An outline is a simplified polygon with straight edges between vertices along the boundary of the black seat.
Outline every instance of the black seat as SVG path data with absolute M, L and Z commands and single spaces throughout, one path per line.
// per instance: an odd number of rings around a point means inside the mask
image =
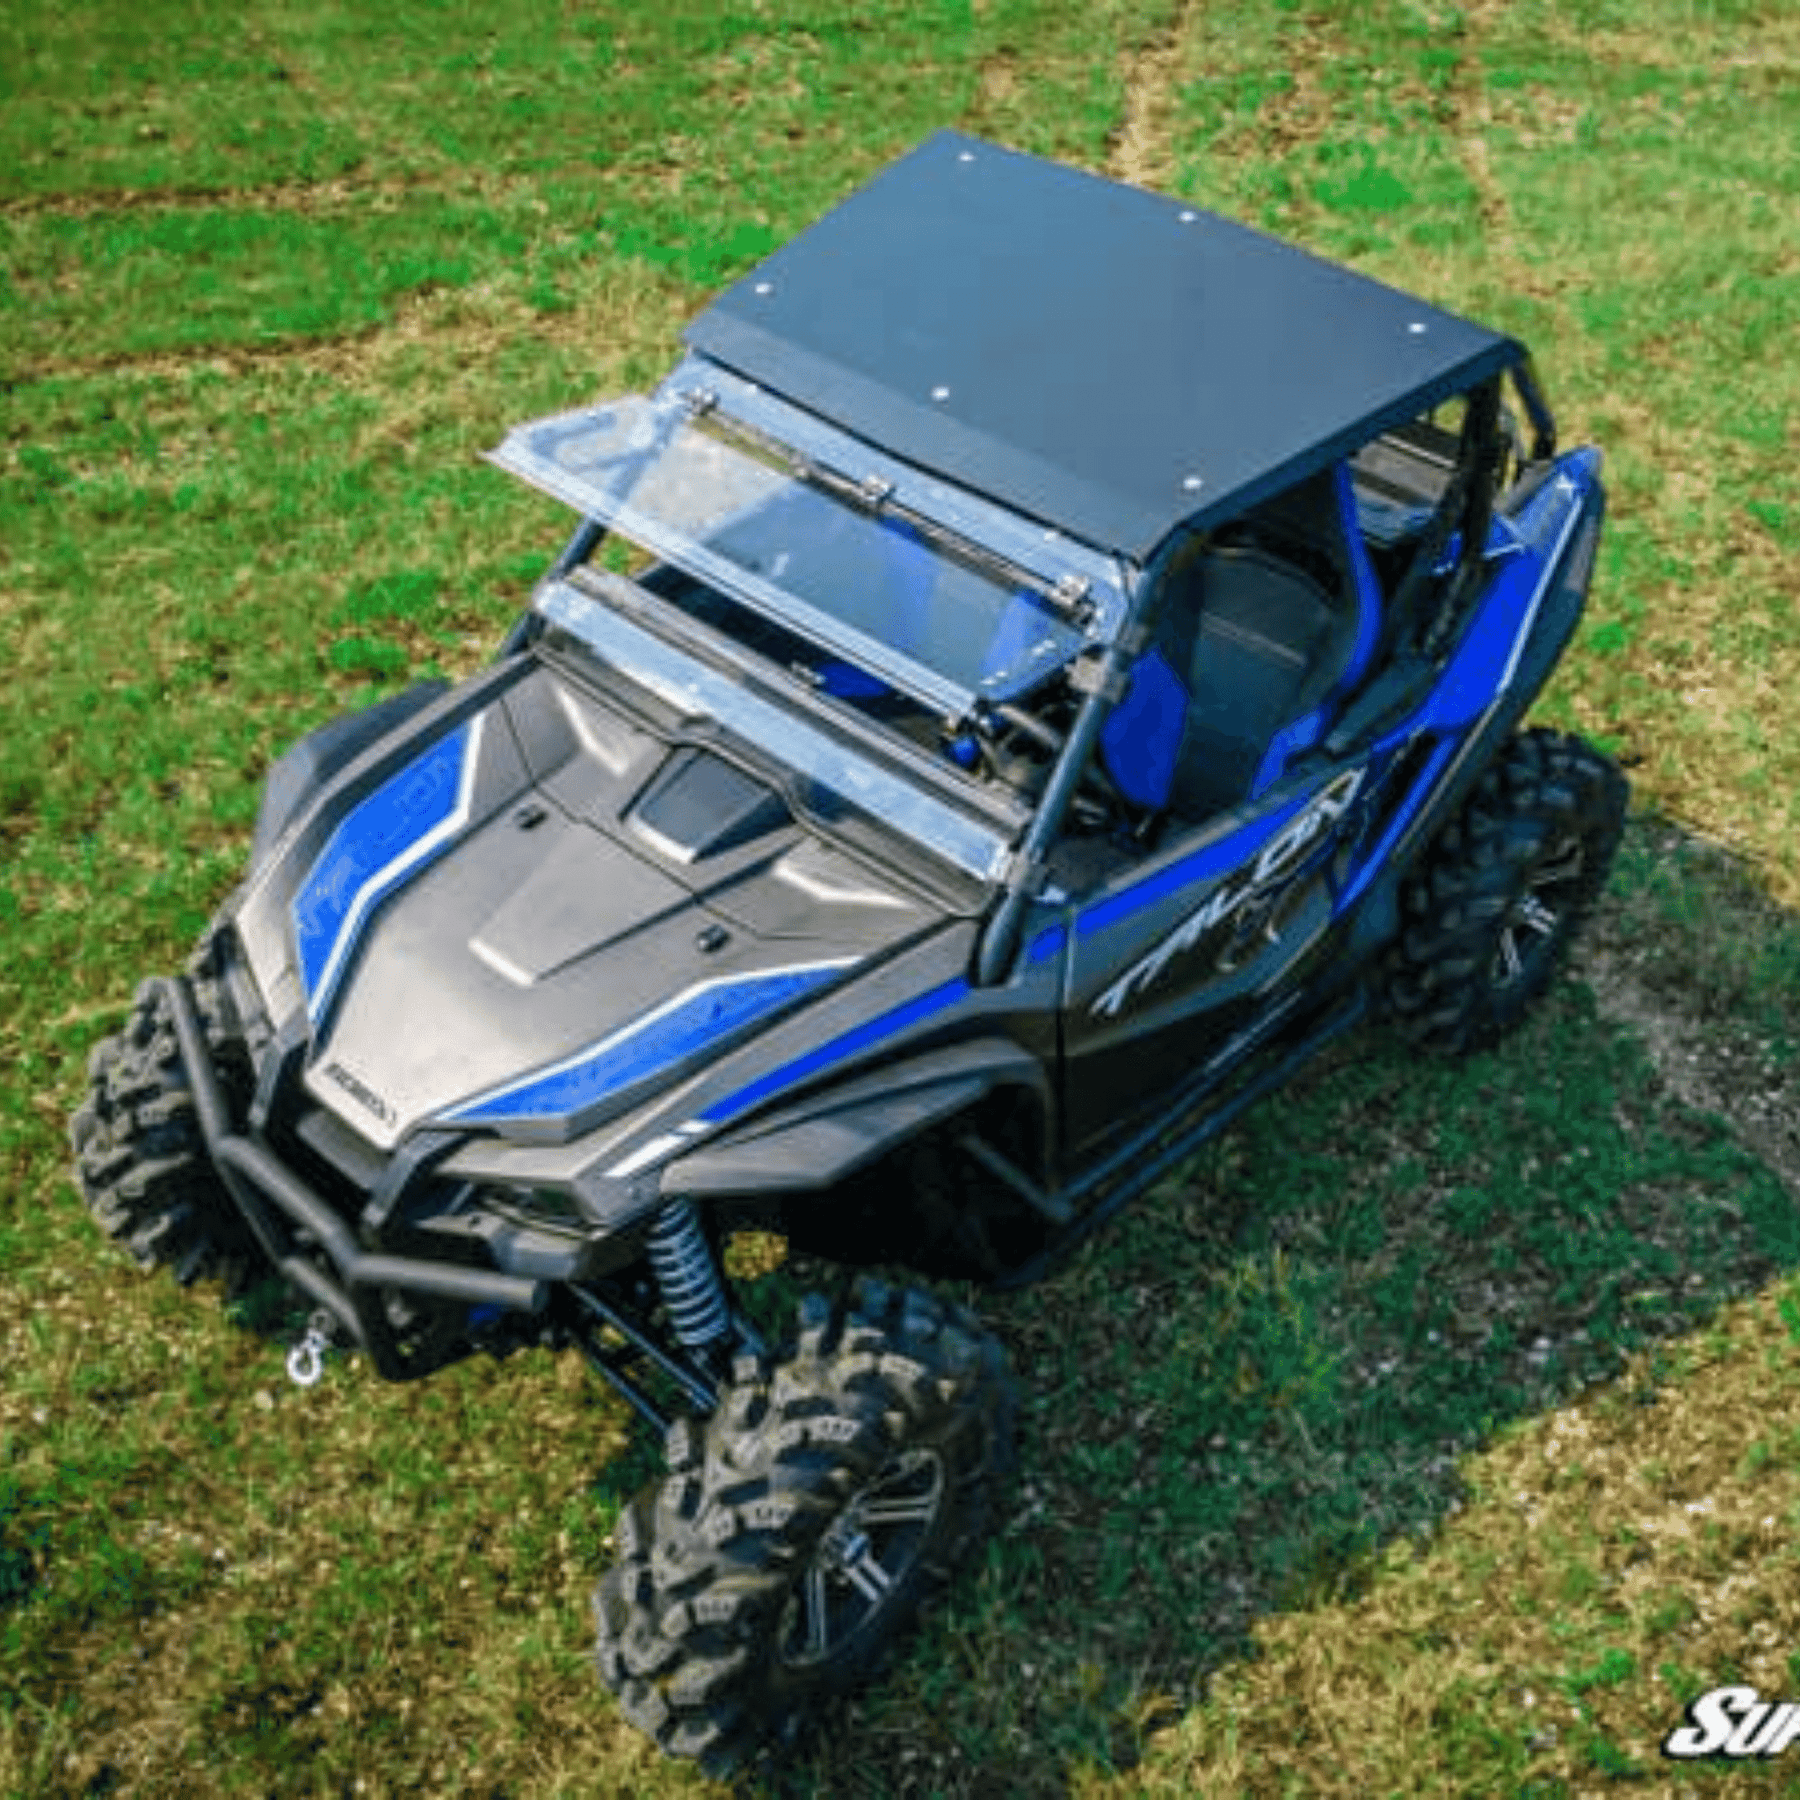
M 1188 690 L 1190 702 L 1170 802 L 1180 815 L 1198 820 L 1248 797 L 1270 746 L 1283 729 L 1313 713 L 1344 678 L 1357 645 L 1357 611 L 1289 560 L 1255 545 L 1212 545 L 1194 557 L 1164 610 L 1163 653 Z

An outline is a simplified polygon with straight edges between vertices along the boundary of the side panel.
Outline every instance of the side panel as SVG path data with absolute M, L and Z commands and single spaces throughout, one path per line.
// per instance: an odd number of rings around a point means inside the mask
M 1067 946 L 1063 1085 L 1064 1144 L 1071 1152 L 1147 1107 L 1187 1072 L 1272 1012 L 1274 994 L 1302 958 L 1321 944 L 1337 909 L 1336 885 L 1342 850 L 1366 829 L 1370 772 L 1354 765 L 1325 770 L 1280 788 L 1246 817 L 1244 813 L 1197 841 L 1190 835 L 1087 902 L 1073 917 Z

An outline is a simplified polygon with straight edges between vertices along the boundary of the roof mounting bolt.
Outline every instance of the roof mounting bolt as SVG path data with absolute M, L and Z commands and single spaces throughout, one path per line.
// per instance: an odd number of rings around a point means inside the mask
M 938 385 L 931 390 L 931 398 L 937 402 L 943 402 L 949 399 L 951 390 L 948 386 Z
M 695 948 L 703 954 L 711 954 L 721 949 L 729 942 L 730 934 L 726 928 L 717 924 L 710 924 L 701 930 L 695 937 Z

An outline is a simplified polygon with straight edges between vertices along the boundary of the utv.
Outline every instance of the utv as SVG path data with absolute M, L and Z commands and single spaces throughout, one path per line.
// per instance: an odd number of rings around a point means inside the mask
M 476 1349 L 571 1344 L 665 1437 L 670 1473 L 627 1507 L 596 1600 L 599 1669 L 629 1717 L 671 1751 L 727 1768 L 868 1672 L 986 1524 L 1011 1452 L 1010 1382 L 998 1347 L 960 1304 L 853 1274 L 803 1306 L 792 1343 L 765 1345 L 723 1277 L 725 1237 L 760 1226 L 851 1271 L 887 1264 L 1012 1286 L 1032 1280 L 1367 1013 L 1435 1052 L 1484 1047 L 1521 1019 L 1605 879 L 1626 808 L 1622 775 L 1580 740 L 1520 726 L 1583 611 L 1605 505 L 1595 450 L 1557 452 L 1552 420 L 1519 343 L 1207 212 L 951 133 L 911 152 L 715 301 L 687 330 L 688 356 L 657 389 L 518 428 L 493 458 L 581 519 L 492 666 L 454 686 L 430 682 L 311 734 L 271 770 L 247 872 L 182 975 L 145 984 L 125 1031 L 99 1046 L 72 1134 L 81 1188 L 105 1232 L 182 1280 L 275 1270 L 317 1309 L 297 1368 L 336 1338 L 403 1380 Z

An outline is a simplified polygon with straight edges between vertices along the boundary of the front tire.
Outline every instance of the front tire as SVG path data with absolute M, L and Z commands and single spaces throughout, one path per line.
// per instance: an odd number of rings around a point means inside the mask
M 1427 853 L 1402 889 L 1402 929 L 1384 970 L 1384 1011 L 1406 1040 L 1433 1053 L 1459 1055 L 1490 1047 L 1516 1027 L 1546 988 L 1607 879 L 1621 837 L 1628 794 L 1626 779 L 1611 760 L 1578 737 L 1536 728 L 1508 740 L 1459 814 Z
M 798 1347 L 772 1370 L 748 1360 L 710 1420 L 678 1422 L 669 1437 L 670 1476 L 643 1491 L 622 1514 L 616 1535 L 619 1562 L 596 1589 L 597 1668 L 629 1719 L 671 1753 L 696 1759 L 714 1775 L 737 1768 L 771 1737 L 789 1734 L 821 1703 L 854 1687 L 878 1666 L 928 1598 L 983 1535 L 1011 1457 L 1012 1402 L 1003 1353 L 968 1313 L 925 1294 L 861 1281 L 840 1333 L 817 1296 L 803 1305 Z
M 265 1255 L 225 1190 L 207 1154 L 165 991 L 160 983 L 146 982 L 139 988 L 125 1029 L 95 1046 L 88 1067 L 88 1093 L 69 1123 L 76 1181 L 97 1224 L 145 1269 L 167 1266 L 183 1287 L 203 1279 L 220 1279 L 233 1295 L 244 1291 L 269 1268 Z M 194 962 L 194 995 L 210 1045 L 226 1080 L 246 1078 L 247 1058 L 223 1025 L 223 1001 L 202 955 Z

